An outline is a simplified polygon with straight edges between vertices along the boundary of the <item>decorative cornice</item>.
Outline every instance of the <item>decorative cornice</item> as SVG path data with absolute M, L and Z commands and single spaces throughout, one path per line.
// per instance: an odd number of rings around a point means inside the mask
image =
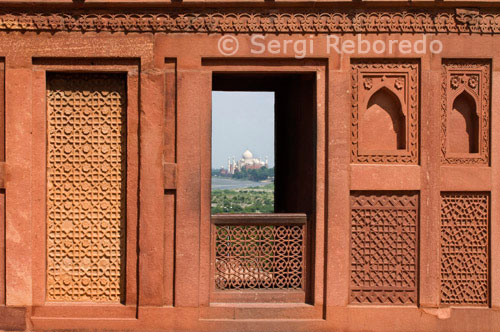
M 272 10 L 268 9 L 256 10 L 225 10 L 213 11 L 202 9 L 186 11 L 152 10 L 148 12 L 125 12 L 97 11 L 93 13 L 77 12 L 33 12 L 17 13 L 4 11 L 0 13 L 0 31 L 45 31 L 49 32 L 66 31 L 91 32 L 93 31 L 166 33 L 170 32 L 235 33 L 472 33 L 493 34 L 500 33 L 500 13 L 496 12 L 487 13 L 455 11 L 439 11 L 432 9 L 408 12 L 386 11 L 357 11 L 301 10 Z

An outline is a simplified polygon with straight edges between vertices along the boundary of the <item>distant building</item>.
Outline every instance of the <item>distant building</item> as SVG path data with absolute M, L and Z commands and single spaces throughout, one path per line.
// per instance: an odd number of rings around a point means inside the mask
M 240 171 L 244 169 L 259 169 L 263 167 L 268 167 L 268 160 L 266 156 L 265 161 L 259 158 L 254 158 L 252 152 L 247 149 L 242 155 L 242 157 L 240 160 L 236 161 L 235 157 L 228 158 L 228 174 L 233 174 Z

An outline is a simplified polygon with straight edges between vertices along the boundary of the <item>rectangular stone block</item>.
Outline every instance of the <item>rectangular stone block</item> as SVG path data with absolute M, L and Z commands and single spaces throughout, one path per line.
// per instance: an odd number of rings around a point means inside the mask
M 24 331 L 26 328 L 26 308 L 22 307 L 6 307 L 0 306 L 0 331 Z

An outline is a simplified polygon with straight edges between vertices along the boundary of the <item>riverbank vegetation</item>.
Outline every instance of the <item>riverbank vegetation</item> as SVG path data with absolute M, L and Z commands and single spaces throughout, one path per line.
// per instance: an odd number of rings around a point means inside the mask
M 212 176 L 217 176 L 243 180 L 257 181 L 261 181 L 275 177 L 274 176 L 274 167 L 270 168 L 264 167 L 259 168 L 261 169 L 249 169 L 243 168 L 241 171 L 237 171 L 233 174 L 226 174 L 222 172 L 222 169 L 212 169 Z
M 212 214 L 221 213 L 274 213 L 274 183 L 270 183 L 264 186 L 244 188 L 229 190 L 212 190 L 211 201 L 211 210 Z

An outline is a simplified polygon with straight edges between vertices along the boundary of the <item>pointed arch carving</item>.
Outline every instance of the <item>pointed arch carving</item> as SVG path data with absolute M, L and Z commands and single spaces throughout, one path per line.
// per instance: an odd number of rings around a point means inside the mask
M 443 164 L 472 164 L 485 165 L 489 164 L 490 110 L 490 64 L 488 60 L 443 60 L 442 100 L 441 115 L 442 124 L 441 129 L 441 152 Z
M 418 60 L 406 59 L 404 60 L 353 60 L 351 67 L 352 71 L 351 153 L 351 163 L 385 163 L 418 164 L 418 109 L 419 65 Z
M 406 124 L 405 117 L 402 111 L 402 106 L 398 96 L 385 86 L 383 86 L 372 94 L 361 117 L 360 130 L 360 145 L 363 149 L 376 151 L 403 150 L 406 148 Z
M 452 153 L 478 153 L 478 142 L 479 126 L 476 103 L 475 99 L 465 90 L 454 99 L 448 123 L 450 128 L 448 138 L 448 147 Z

